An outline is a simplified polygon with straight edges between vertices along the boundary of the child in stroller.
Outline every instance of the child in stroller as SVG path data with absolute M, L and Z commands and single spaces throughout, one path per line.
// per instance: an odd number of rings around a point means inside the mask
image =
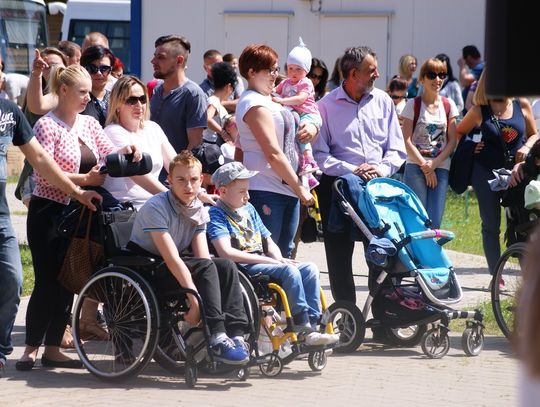
M 385 178 L 376 178 L 365 184 L 363 180 L 352 174 L 337 179 L 334 185 L 335 195 L 344 214 L 350 217 L 368 242 L 365 251 L 366 260 L 370 263 L 371 282 L 367 299 L 362 312 L 365 320 L 373 306 L 374 318 L 366 322 L 367 327 L 378 327 L 394 337 L 394 342 L 415 345 L 420 340 L 424 353 L 431 358 L 441 358 L 449 351 L 448 323 L 451 318 L 473 318 L 467 325 L 462 337 L 462 343 L 465 353 L 470 356 L 477 356 L 483 348 L 483 335 L 482 314 L 478 311 L 455 311 L 449 306 L 460 301 L 462 293 L 456 274 L 441 246 L 455 237 L 452 232 L 430 228 L 431 223 L 423 206 L 410 188 L 396 180 Z M 398 330 L 416 325 L 415 338 L 401 338 Z M 432 328 L 426 331 L 426 324 L 431 324 Z M 356 196 L 350 191 L 360 191 Z

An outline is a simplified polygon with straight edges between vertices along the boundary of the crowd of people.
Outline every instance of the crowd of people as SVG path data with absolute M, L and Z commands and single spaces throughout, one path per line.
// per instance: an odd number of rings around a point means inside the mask
M 458 61 L 459 74 L 454 76 L 449 56 L 441 53 L 420 63 L 410 54 L 400 57 L 397 75 L 393 76 L 384 91 L 373 87 L 379 75 L 376 51 L 368 47 L 350 47 L 336 60 L 331 74 L 323 61 L 313 57 L 303 40 L 286 55 L 285 75 L 281 75 L 279 56 L 270 46 L 251 44 L 238 57 L 211 49 L 203 55 L 205 78 L 199 85 L 187 77 L 186 68 L 192 47 L 188 39 L 174 34 L 157 38 L 151 62 L 155 80 L 145 84 L 133 76 L 123 76 L 123 64 L 111 53 L 106 36 L 90 32 L 81 46 L 68 42 L 36 52 L 31 75 L 19 92 L 11 91 L 21 78 L 0 74 L 0 108 L 9 128 L 3 133 L 26 153 L 40 151 L 31 157 L 17 190 L 28 208 L 28 236 L 36 278 L 26 317 L 26 351 L 15 367 L 28 371 L 35 365 L 40 345 L 45 347 L 41 362 L 48 367 L 81 367 L 80 362 L 71 359 L 59 350 L 73 345 L 66 327 L 73 297 L 56 279 L 62 261 L 54 255 L 64 243 L 52 233 L 54 224 L 72 198 L 92 207 L 91 199 L 107 194 L 119 201 L 130 201 L 139 210 L 131 241 L 133 249 L 163 257 L 171 273 L 170 281 L 199 292 L 206 304 L 212 336 L 211 345 L 217 357 L 228 363 L 242 363 L 249 355 L 242 338 L 246 317 L 238 303 L 234 261 L 246 265 L 248 272 L 278 275 L 293 302 L 293 317 L 308 344 L 329 344 L 338 340 L 334 336 L 317 332 L 316 325 L 320 315 L 318 269 L 314 263 L 299 263 L 291 259 L 300 218 L 300 207 L 313 204 L 316 190 L 321 213 L 328 270 L 334 299 L 357 302 L 352 270 L 353 241 L 348 228 L 332 224 L 332 184 L 337 177 L 353 173 L 366 182 L 377 177 L 396 177 L 411 187 L 424 205 L 435 229 L 442 224 L 453 151 L 461 139 L 480 129 L 482 136 L 476 142 L 470 182 L 479 200 L 484 251 L 492 274 L 500 252 L 500 193 L 491 190 L 487 181 L 494 177 L 492 169 L 511 168 L 523 161 L 538 139 L 532 106 L 527 99 L 489 98 L 485 92 L 486 66 L 475 46 L 465 46 Z M 10 262 L 11 272 L 1 272 L 0 315 L 0 368 L 12 350 L 10 335 L 17 308 L 20 288 L 20 261 Z M 113 179 L 99 172 L 105 156 L 113 152 L 151 155 L 153 166 L 149 175 Z M 0 215 L 11 244 L 1 242 L 0 260 L 12 259 L 17 249 L 9 222 L 5 193 L 1 190 Z M 89 319 L 87 335 L 95 337 L 105 334 Z M 201 315 L 194 304 L 185 319 L 195 324 Z M 205 232 L 221 259 L 211 259 Z M 197 260 L 185 258 L 179 254 L 190 245 Z M 216 166 L 209 162 L 216 153 L 220 158 Z M 216 205 L 208 211 L 202 201 Z M 20 108 L 3 98 L 19 102 Z

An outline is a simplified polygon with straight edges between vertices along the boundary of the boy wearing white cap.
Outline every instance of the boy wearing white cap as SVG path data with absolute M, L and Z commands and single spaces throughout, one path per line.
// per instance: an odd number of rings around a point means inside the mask
M 215 206 L 210 208 L 210 220 L 207 231 L 208 236 L 220 257 L 242 264 L 250 275 L 261 273 L 270 276 L 274 279 L 279 280 L 289 299 L 295 325 L 299 326 L 306 344 L 311 345 L 333 344 L 339 340 L 338 335 L 321 333 L 311 329 L 316 327 L 321 314 L 319 271 L 314 263 L 303 263 L 283 258 L 278 246 L 274 243 L 256 210 L 249 202 L 249 179 L 258 173 L 255 171 L 249 171 L 240 162 L 230 162 L 221 167 L 212 175 L 212 181 L 219 191 L 220 197 Z
M 299 115 L 300 119 L 300 124 L 306 122 L 314 124 L 320 128 L 322 124 L 322 120 L 315 99 L 315 94 L 313 84 L 307 77 L 311 67 L 312 54 L 300 37 L 298 46 L 294 47 L 287 57 L 287 78 L 280 83 L 276 89 L 276 93 L 280 96 L 274 96 L 273 101 L 289 107 Z M 298 143 L 302 155 L 301 166 L 299 175 L 310 174 L 320 169 L 312 156 L 310 143 Z M 313 188 L 319 183 L 312 175 L 308 175 L 309 188 Z

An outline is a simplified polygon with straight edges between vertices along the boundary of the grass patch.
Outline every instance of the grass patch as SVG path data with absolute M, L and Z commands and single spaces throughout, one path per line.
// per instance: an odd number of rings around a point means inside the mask
M 468 191 L 461 195 L 457 195 L 450 188 L 447 193 L 446 205 L 441 228 L 455 232 L 455 239 L 445 245 L 445 249 L 466 253 L 480 255 L 484 255 L 482 243 L 481 226 L 481 219 L 479 213 L 479 205 L 474 191 Z M 501 247 L 504 247 L 503 234 L 501 232 Z M 501 209 L 501 219 L 504 219 L 504 211 Z M 500 229 L 504 231 L 503 221 Z
M 23 295 L 28 295 L 32 292 L 34 285 L 34 275 L 31 254 L 28 245 L 19 245 L 20 252 L 23 269 Z

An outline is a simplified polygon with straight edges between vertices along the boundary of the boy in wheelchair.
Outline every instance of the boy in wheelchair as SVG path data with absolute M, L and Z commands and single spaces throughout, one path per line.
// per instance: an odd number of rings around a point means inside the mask
M 163 277 L 166 285 L 171 288 L 178 284 L 182 287 L 196 291 L 201 296 L 210 333 L 210 346 L 215 360 L 228 364 L 246 364 L 249 360 L 249 352 L 243 336 L 249 322 L 244 309 L 237 269 L 233 262 L 225 259 L 211 261 L 206 238 L 206 223 L 210 220 L 207 210 L 197 196 L 202 181 L 201 164 L 190 151 L 182 151 L 170 164 L 168 180 L 172 189 L 154 196 L 140 209 L 136 218 L 128 247 L 135 251 L 145 251 L 162 257 L 170 273 Z M 198 302 L 192 295 L 187 294 L 190 306 L 188 312 L 183 318 L 192 325 L 196 325 L 200 319 L 200 311 Z M 191 245 L 194 257 L 185 258 L 179 255 Z
M 274 243 L 256 210 L 249 202 L 249 179 L 258 173 L 254 171 L 249 171 L 240 162 L 230 162 L 221 167 L 212 175 L 212 181 L 218 189 L 220 196 L 216 206 L 210 208 L 210 222 L 208 226 L 208 235 L 219 256 L 241 264 L 250 275 L 261 273 L 279 281 L 289 298 L 294 322 L 299 328 L 306 345 L 328 345 L 338 342 L 339 335 L 318 332 L 316 328 L 321 315 L 319 271 L 314 263 L 300 263 L 291 259 L 283 258 L 278 246 Z

